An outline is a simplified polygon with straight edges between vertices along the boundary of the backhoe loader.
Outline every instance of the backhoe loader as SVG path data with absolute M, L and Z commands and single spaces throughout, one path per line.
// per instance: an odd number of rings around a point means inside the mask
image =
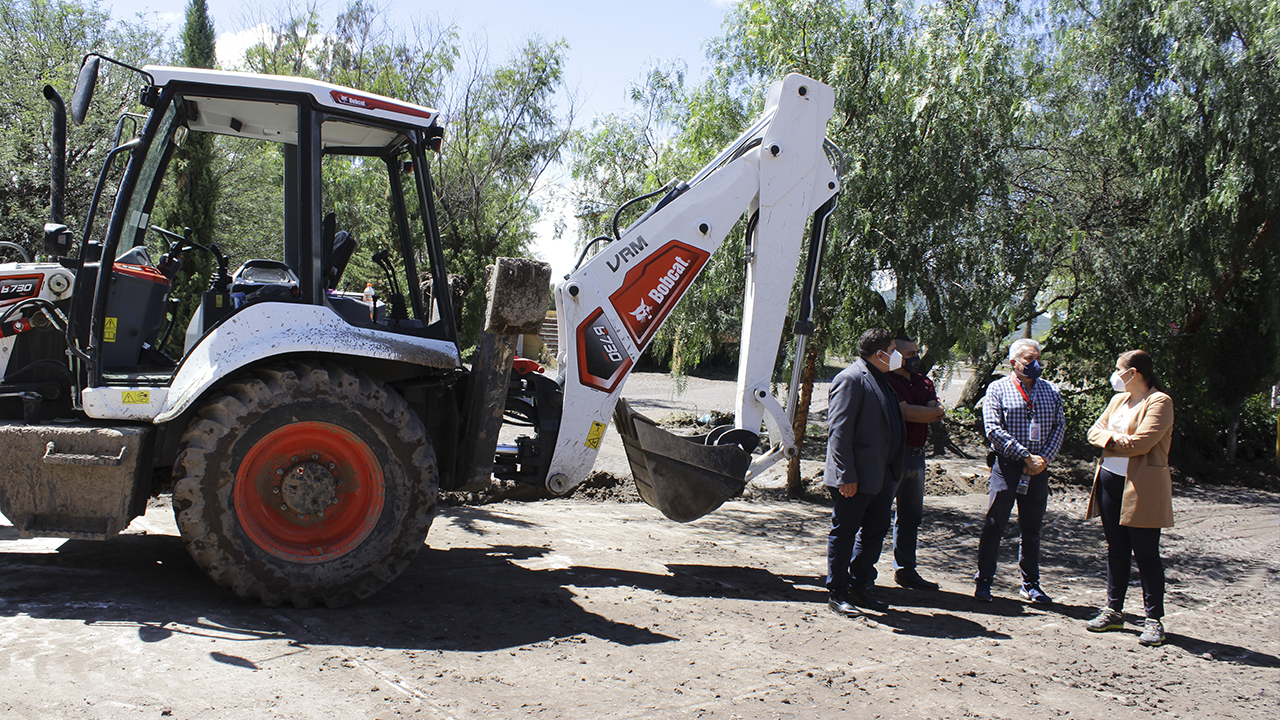
M 797 451 L 786 409 L 770 392 L 771 377 L 807 226 L 810 245 L 796 332 L 804 336 L 825 228 L 840 185 L 825 129 L 834 105 L 830 87 L 793 74 L 771 86 L 763 115 L 691 180 L 675 183 L 627 229 L 595 241 L 554 292 L 559 335 L 557 373 L 513 371 L 515 338 L 541 325 L 551 284 L 549 265 L 526 259 L 498 257 L 490 268 L 483 328 L 472 363 L 462 362 L 454 303 L 435 211 L 430 158 L 441 151 L 445 131 L 435 109 L 304 78 L 156 66 L 134 68 L 93 53 L 83 63 L 69 107 L 51 86 L 43 89 L 54 113 L 50 217 L 37 258 L 0 264 L 0 506 L 22 536 L 110 539 L 144 511 L 149 498 L 171 486 L 177 524 L 191 557 L 218 585 L 265 604 L 340 606 L 373 594 L 403 571 L 424 543 L 442 490 L 471 490 L 501 477 L 567 495 L 587 477 L 611 419 L 623 439 L 642 498 L 676 521 L 690 521 L 715 509 L 770 464 Z M 748 213 L 747 278 L 735 423 L 697 439 L 677 438 L 630 409 L 620 394 L 640 354 L 742 215 Z M 196 132 L 277 146 L 282 162 L 282 236 L 255 239 L 279 252 L 233 263 L 220 248 L 246 245 L 154 223 L 178 149 Z M 76 233 L 62 216 L 66 119 L 83 123 L 101 69 L 136 75 L 144 112 L 121 116 L 86 217 Z M 384 190 L 383 225 L 363 222 L 324 194 L 326 173 L 333 164 L 371 176 Z M 170 301 L 178 269 L 192 254 L 206 254 L 217 266 L 209 289 L 189 314 L 178 313 Z M 381 299 L 341 289 L 346 264 L 362 243 L 380 269 Z M 511 442 L 498 442 L 505 418 L 531 429 Z M 388 227 L 382 237 L 356 237 L 356 227 Z M 764 424 L 774 445 L 758 449 Z

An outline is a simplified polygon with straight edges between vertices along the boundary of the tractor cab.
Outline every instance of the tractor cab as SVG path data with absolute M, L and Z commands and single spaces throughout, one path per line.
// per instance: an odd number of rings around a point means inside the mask
M 187 362 L 206 362 L 219 354 L 242 352 L 225 341 L 251 342 L 258 322 L 275 326 L 293 314 L 278 307 L 256 319 L 244 314 L 268 303 L 299 308 L 299 327 L 315 314 L 324 319 L 325 330 L 312 329 L 318 343 L 348 327 L 398 338 L 456 356 L 457 332 L 449 292 L 429 292 L 447 284 L 433 208 L 427 151 L 438 150 L 442 133 L 433 109 L 307 79 L 184 68 L 150 66 L 135 70 L 145 79 L 140 101 L 150 112 L 123 116 L 117 126 L 117 145 L 107 157 L 77 253 L 59 262 L 77 273 L 68 339 L 83 362 L 86 387 L 169 387 Z M 177 206 L 194 201 L 185 157 L 198 146 L 214 159 L 222 179 L 219 202 L 225 207 L 241 204 L 247 211 L 236 227 L 219 227 L 210 238 L 158 224 Z M 213 267 L 211 284 L 186 307 L 178 307 L 175 289 L 184 263 Z M 74 121 L 83 121 L 101 60 L 91 54 L 83 66 L 70 112 Z M 64 226 L 45 247 L 72 249 Z M 356 198 L 383 197 L 387 204 L 370 208 Z M 378 297 L 371 300 L 362 292 L 368 283 L 376 284 Z M 370 358 L 355 347 L 356 366 Z

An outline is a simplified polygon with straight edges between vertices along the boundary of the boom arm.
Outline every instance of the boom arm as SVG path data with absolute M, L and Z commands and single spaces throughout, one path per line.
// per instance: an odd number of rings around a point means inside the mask
M 783 442 L 758 460 L 742 482 L 796 449 L 789 422 L 769 387 L 807 219 L 838 192 L 838 177 L 823 149 L 826 127 L 834 107 L 834 93 L 826 84 L 793 73 L 771 86 L 763 116 L 691 180 L 687 188 L 641 220 L 556 287 L 563 408 L 562 421 L 547 477 L 549 490 L 566 493 L 585 479 L 597 456 L 600 440 L 636 360 L 745 210 L 759 215 L 746 255 L 747 276 L 736 405 L 736 427 L 757 436 L 763 419 Z M 642 474 L 629 447 L 639 484 Z

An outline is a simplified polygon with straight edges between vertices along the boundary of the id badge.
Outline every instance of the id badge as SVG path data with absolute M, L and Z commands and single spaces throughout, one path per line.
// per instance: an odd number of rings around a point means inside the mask
M 1033 442 L 1039 442 L 1041 438 L 1040 435 L 1040 426 L 1036 420 L 1032 419 L 1029 426 L 1029 440 Z

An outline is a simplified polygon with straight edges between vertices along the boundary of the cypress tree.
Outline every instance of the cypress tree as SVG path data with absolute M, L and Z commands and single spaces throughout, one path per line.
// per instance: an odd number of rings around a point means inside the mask
M 214 137 L 208 133 L 191 133 L 175 155 L 170 172 L 173 184 L 167 205 L 162 214 L 162 226 L 179 233 L 188 226 L 193 232 L 193 240 L 207 247 L 215 241 L 216 209 L 219 187 L 213 168 Z M 175 328 L 165 349 L 178 358 L 182 352 L 185 329 L 209 285 L 216 263 L 211 255 L 197 249 L 184 253 L 183 267 L 175 281 L 173 293 L 179 302 L 174 322 Z M 182 33 L 181 64 L 188 67 L 211 69 L 215 67 L 215 31 L 205 0 L 190 0 Z

